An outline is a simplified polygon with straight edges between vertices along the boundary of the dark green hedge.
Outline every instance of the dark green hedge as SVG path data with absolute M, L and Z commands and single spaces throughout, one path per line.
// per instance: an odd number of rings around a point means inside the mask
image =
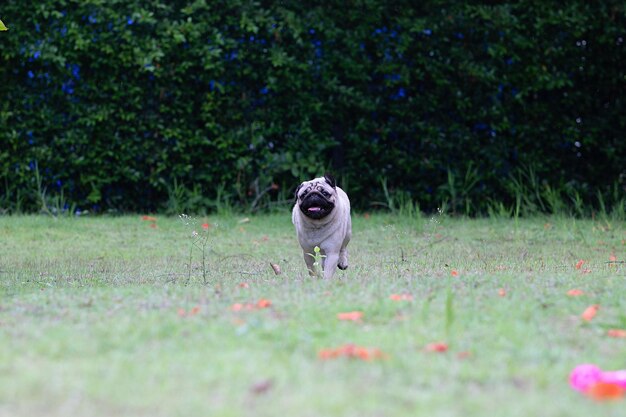
M 37 210 L 45 188 L 47 198 L 58 196 L 63 205 L 92 210 L 190 210 L 215 207 L 219 200 L 249 206 L 287 199 L 299 180 L 333 169 L 359 207 L 383 198 L 383 179 L 391 196 L 409 196 L 430 210 L 446 199 L 453 209 L 481 213 L 496 202 L 512 205 L 520 191 L 560 194 L 572 189 L 583 201 L 592 202 L 598 193 L 620 195 L 626 183 L 626 51 L 626 8 L 621 1 L 546 1 L 482 2 L 361 0 L 306 2 L 299 1 L 17 0 L 1 5 L 0 17 L 11 30 L 0 35 L 0 210 Z M 549 210 L 544 200 L 538 199 L 539 209 Z

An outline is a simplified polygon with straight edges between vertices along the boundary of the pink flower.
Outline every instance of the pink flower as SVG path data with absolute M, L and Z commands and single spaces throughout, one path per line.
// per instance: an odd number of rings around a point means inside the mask
M 601 369 L 596 366 L 592 364 L 581 364 L 576 367 L 571 373 L 569 377 L 569 381 L 572 388 L 581 392 L 586 392 L 589 388 L 591 386 L 601 380 L 602 374 Z

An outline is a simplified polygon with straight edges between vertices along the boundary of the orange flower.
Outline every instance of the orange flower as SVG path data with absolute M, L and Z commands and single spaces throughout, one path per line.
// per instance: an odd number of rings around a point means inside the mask
M 234 303 L 230 308 L 231 311 L 239 311 L 243 310 L 245 306 L 243 304 L 239 303 Z
M 624 397 L 625 391 L 620 385 L 613 383 L 601 382 L 597 382 L 590 387 L 586 392 L 589 396 L 596 400 L 601 401 L 605 401 L 616 400 L 620 399 Z
M 199 313 L 200 311 L 200 307 L 198 306 L 194 306 L 196 307 L 193 307 L 190 311 L 189 315 L 195 315 Z
M 611 254 L 609 257 L 609 261 L 612 262 L 616 262 L 617 260 L 617 256 L 616 258 L 615 254 Z
M 249 289 L 249 284 L 244 282 L 238 284 L 238 287 L 247 289 L 248 287 Z
M 387 356 L 379 349 L 362 347 L 351 344 L 347 344 L 333 349 L 323 349 L 318 352 L 318 357 L 323 360 L 332 359 L 343 357 L 359 359 L 366 361 L 369 361 L 375 359 L 382 359 Z
M 256 304 L 248 303 L 243 304 L 241 303 L 236 303 L 230 306 L 230 310 L 235 312 L 242 311 L 250 311 L 258 309 L 262 309 L 267 308 L 271 306 L 271 301 L 266 299 L 260 299 Z
M 446 352 L 448 349 L 448 345 L 445 343 L 440 342 L 438 343 L 432 343 L 427 345 L 424 349 L 429 352 Z
M 141 220 L 146 221 L 156 222 L 157 220 L 157 218 L 150 216 L 145 215 L 141 217 Z
M 202 229 L 207 230 L 212 226 L 208 223 L 204 223 L 201 225 Z
M 411 294 L 403 293 L 405 294 L 392 294 L 390 297 L 391 300 L 396 301 L 409 301 L 413 300 L 413 298 Z
M 271 301 L 266 299 L 260 299 L 257 303 L 257 307 L 263 309 L 263 308 L 267 308 L 271 306 Z
M 500 288 L 498 291 L 498 295 L 501 297 L 505 297 L 507 294 L 506 290 L 504 288 Z
M 455 269 L 454 268 L 451 272 L 451 276 L 456 277 L 460 276 L 459 275 L 459 272 Z
M 329 359 L 333 359 L 339 356 L 339 352 L 335 349 L 323 349 L 319 351 L 318 356 L 321 359 L 325 360 Z
M 361 321 L 361 320 L 363 316 L 363 312 L 357 311 L 351 311 L 353 312 L 338 313 L 337 316 L 338 319 L 344 321 Z
M 609 329 L 607 333 L 607 334 L 609 337 L 618 338 L 626 338 L 626 330 L 620 329 Z
M 155 223 L 151 223 L 150 226 L 151 228 L 155 229 L 157 228 L 157 224 Z
M 584 260 L 580 260 L 576 263 L 575 268 L 578 270 L 580 270 L 585 262 Z
M 584 291 L 583 291 L 579 289 L 572 289 L 567 292 L 568 297 L 569 296 L 573 296 L 572 297 L 584 295 L 585 294 Z
M 582 315 L 581 314 L 582 319 L 588 322 L 592 320 L 595 317 L 600 306 L 597 303 L 586 308 Z

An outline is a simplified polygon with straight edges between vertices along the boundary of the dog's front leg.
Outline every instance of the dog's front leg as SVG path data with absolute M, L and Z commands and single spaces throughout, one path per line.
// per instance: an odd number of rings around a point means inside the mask
M 324 261 L 323 265 L 324 275 L 324 279 L 331 279 L 333 276 L 337 267 L 339 259 L 339 254 L 336 252 L 328 253 L 327 251 Z

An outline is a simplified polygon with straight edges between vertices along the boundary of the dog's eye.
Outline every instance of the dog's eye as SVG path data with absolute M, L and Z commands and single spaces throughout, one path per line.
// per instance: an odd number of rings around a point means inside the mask
M 329 197 L 330 195 L 330 193 L 326 192 L 328 191 L 322 190 L 322 194 L 326 197 Z

